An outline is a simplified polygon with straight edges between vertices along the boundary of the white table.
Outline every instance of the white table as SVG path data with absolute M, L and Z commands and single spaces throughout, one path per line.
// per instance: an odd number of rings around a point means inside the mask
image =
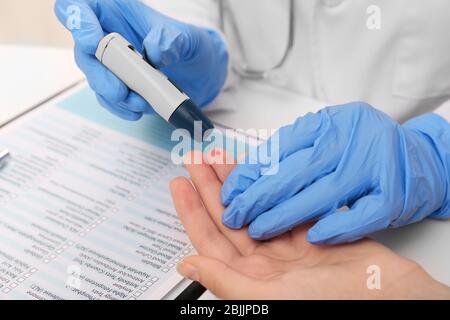
M 44 47 L 36 47 L 5 45 L 0 45 L 0 123 L 3 123 L 27 110 L 31 107 L 47 99 L 58 92 L 78 81 L 82 80 L 83 76 L 73 62 L 73 55 L 70 50 Z
M 74 65 L 72 55 L 69 50 L 29 47 L 0 46 L 0 122 L 1 124 L 83 78 Z M 250 128 L 257 128 L 273 129 L 291 122 L 298 116 L 310 111 L 314 111 L 322 107 L 322 103 L 279 89 L 258 83 L 246 82 L 239 85 L 238 89 L 229 90 L 221 95 L 213 104 L 208 112 L 213 120 L 226 126 L 245 129 Z M 450 286 L 450 221 L 435 221 L 427 220 L 418 224 L 397 230 L 389 230 L 378 234 L 374 237 L 387 245 L 397 252 L 418 262 L 436 279 Z M 208 293 L 205 297 L 211 297 Z

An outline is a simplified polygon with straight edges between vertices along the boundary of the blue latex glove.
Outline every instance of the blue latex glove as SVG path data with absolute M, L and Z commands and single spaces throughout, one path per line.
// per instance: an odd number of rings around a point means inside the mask
M 240 228 L 249 223 L 249 235 L 255 239 L 268 239 L 309 221 L 319 220 L 308 232 L 308 241 L 317 244 L 332 244 L 357 240 L 370 233 L 390 227 L 397 227 L 413 223 L 428 217 L 444 219 L 450 217 L 450 124 L 435 114 L 428 114 L 414 119 L 401 126 L 381 112 L 363 103 L 352 103 L 347 105 L 326 108 L 316 114 L 309 114 L 279 131 L 280 153 L 279 172 L 273 176 L 261 175 L 262 165 L 238 165 L 225 182 L 222 191 L 222 199 L 227 208 L 223 217 L 223 223 L 230 228 Z M 350 210 L 343 212 L 336 210 L 347 205 Z
M 151 62 L 170 78 L 201 107 L 205 106 L 217 96 L 223 85 L 226 77 L 228 64 L 228 54 L 225 46 L 221 38 L 216 32 L 179 22 L 163 15 L 137 0 L 57 0 L 55 6 L 55 12 L 60 21 L 71 31 L 75 42 L 75 56 L 77 64 L 85 74 L 100 103 L 109 110 L 122 118 L 129 120 L 137 120 L 145 113 L 151 113 L 152 109 L 143 98 L 134 92 L 129 91 L 125 84 L 109 71 L 96 59 L 95 54 L 99 41 L 106 35 L 112 32 L 118 32 L 123 36 L 140 52 L 145 51 Z

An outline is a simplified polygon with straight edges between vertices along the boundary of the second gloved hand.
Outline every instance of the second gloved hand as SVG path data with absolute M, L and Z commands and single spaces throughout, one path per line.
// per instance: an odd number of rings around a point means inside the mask
M 205 29 L 180 22 L 163 15 L 137 0 L 57 0 L 55 6 L 55 12 L 59 19 L 71 32 L 75 41 L 75 56 L 77 64 L 85 74 L 100 103 L 113 113 L 127 120 L 137 120 L 145 113 L 151 113 L 152 109 L 143 98 L 128 89 L 125 84 L 109 71 L 96 59 L 95 54 L 99 41 L 106 35 L 112 32 L 117 32 L 127 39 L 140 52 L 145 51 L 151 62 L 170 78 L 200 107 L 204 106 L 214 99 L 220 91 L 226 77 L 228 65 L 228 54 L 221 38 L 215 31 Z
M 261 175 L 262 164 L 239 164 L 225 182 L 222 191 L 222 199 L 227 208 L 223 216 L 223 223 L 230 228 L 240 228 L 249 224 L 249 235 L 255 239 L 267 239 L 285 232 L 300 224 L 313 220 L 319 220 L 308 232 L 308 241 L 318 244 L 331 244 L 357 240 L 373 232 L 391 227 L 398 227 L 419 221 L 427 217 L 440 218 L 450 218 L 450 124 L 435 114 L 427 114 L 414 119 L 401 126 L 381 112 L 363 103 L 353 103 L 346 105 L 327 108 L 316 114 L 310 114 L 297 120 L 293 125 L 282 128 L 279 132 L 279 171 L 273 175 Z M 337 209 L 348 205 L 349 210 L 342 212 Z M 276 139 L 268 142 L 275 143 Z

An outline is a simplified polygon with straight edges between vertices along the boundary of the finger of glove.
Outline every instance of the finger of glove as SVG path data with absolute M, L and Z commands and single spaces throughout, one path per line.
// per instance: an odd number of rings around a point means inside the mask
M 117 32 L 126 38 L 139 52 L 143 52 L 143 41 L 151 30 L 153 22 L 158 20 L 161 15 L 144 3 L 140 1 L 132 0 L 110 0 L 109 3 L 108 12 L 99 12 L 99 18 L 103 27 L 108 33 Z
M 360 180 L 353 177 L 342 178 L 333 173 L 322 178 L 289 199 L 283 202 L 260 215 L 250 224 L 249 231 L 249 235 L 254 239 L 262 240 L 272 238 L 289 230 L 301 224 L 324 217 L 342 207 L 352 200 L 359 194 L 364 193 L 367 188 Z
M 235 168 L 224 183 L 221 192 L 222 203 L 227 206 L 240 194 L 246 190 L 266 172 L 270 172 L 271 168 L 267 169 L 267 164 L 254 160 L 262 160 L 260 155 L 278 153 L 279 157 L 278 163 L 282 162 L 285 158 L 294 153 L 313 146 L 316 140 L 328 127 L 329 120 L 320 113 L 314 114 L 311 113 L 298 119 L 293 125 L 287 126 L 282 128 L 265 143 L 258 147 L 255 154 L 251 154 L 239 165 Z
M 113 114 L 121 118 L 122 119 L 130 121 L 136 121 L 140 119 L 143 115 L 142 113 L 133 112 L 120 106 L 120 105 L 110 103 L 110 102 L 100 95 L 96 94 L 97 98 L 100 104 L 109 111 Z
M 154 26 L 144 40 L 144 48 L 147 59 L 155 66 L 160 69 L 173 65 L 177 63 L 186 61 L 190 59 L 191 46 L 193 45 L 190 32 L 187 28 L 182 26 L 177 23 L 171 24 L 162 24 Z
M 336 212 L 318 221 L 308 232 L 307 237 L 308 241 L 314 244 L 336 244 L 355 241 L 364 237 L 371 233 L 387 228 L 391 222 L 390 216 L 387 211 L 390 209 L 386 206 L 386 202 L 381 194 L 373 194 L 361 198 L 354 204 L 350 210 L 342 212 Z
M 111 104 L 117 104 L 124 101 L 128 96 L 129 90 L 125 84 L 121 81 L 110 71 L 98 61 L 95 57 L 85 53 L 77 46 L 75 49 L 75 59 L 77 64 L 86 76 L 90 86 L 96 93 L 100 95 Z
M 227 227 L 239 229 L 248 224 L 261 214 L 290 198 L 311 184 L 333 171 L 338 163 L 338 154 L 331 149 L 326 150 L 326 156 L 321 148 L 308 148 L 292 154 L 280 163 L 278 173 L 274 175 L 269 175 L 263 176 L 256 181 L 245 191 L 236 197 L 226 209 L 223 216 L 223 222 Z
M 151 106 L 147 103 L 147 101 L 134 91 L 130 91 L 126 99 L 122 102 L 120 104 L 121 107 L 130 111 L 138 113 L 153 114 L 155 114 L 155 112 Z
M 55 3 L 54 10 L 56 15 L 61 23 L 71 32 L 76 45 L 82 52 L 90 55 L 94 55 L 97 49 L 98 44 L 104 36 L 104 32 L 100 23 L 94 10 L 97 1 L 79 0 L 57 0 Z

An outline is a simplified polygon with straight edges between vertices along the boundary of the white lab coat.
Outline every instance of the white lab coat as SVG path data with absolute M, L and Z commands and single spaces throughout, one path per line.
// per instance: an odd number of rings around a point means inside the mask
M 450 98 L 450 0 L 295 0 L 295 41 L 294 50 L 280 72 L 274 85 L 281 85 L 300 94 L 336 104 L 354 101 L 366 101 L 398 120 L 405 120 L 419 114 L 434 110 Z M 245 44 L 245 52 L 254 67 L 259 68 L 279 59 L 287 44 L 288 0 L 231 0 L 236 20 Z M 189 23 L 220 30 L 218 0 L 146 0 L 150 5 L 168 15 Z M 366 9 L 375 4 L 380 10 L 380 29 L 369 29 L 366 22 L 374 17 Z M 225 33 L 224 37 L 232 56 L 235 49 Z

